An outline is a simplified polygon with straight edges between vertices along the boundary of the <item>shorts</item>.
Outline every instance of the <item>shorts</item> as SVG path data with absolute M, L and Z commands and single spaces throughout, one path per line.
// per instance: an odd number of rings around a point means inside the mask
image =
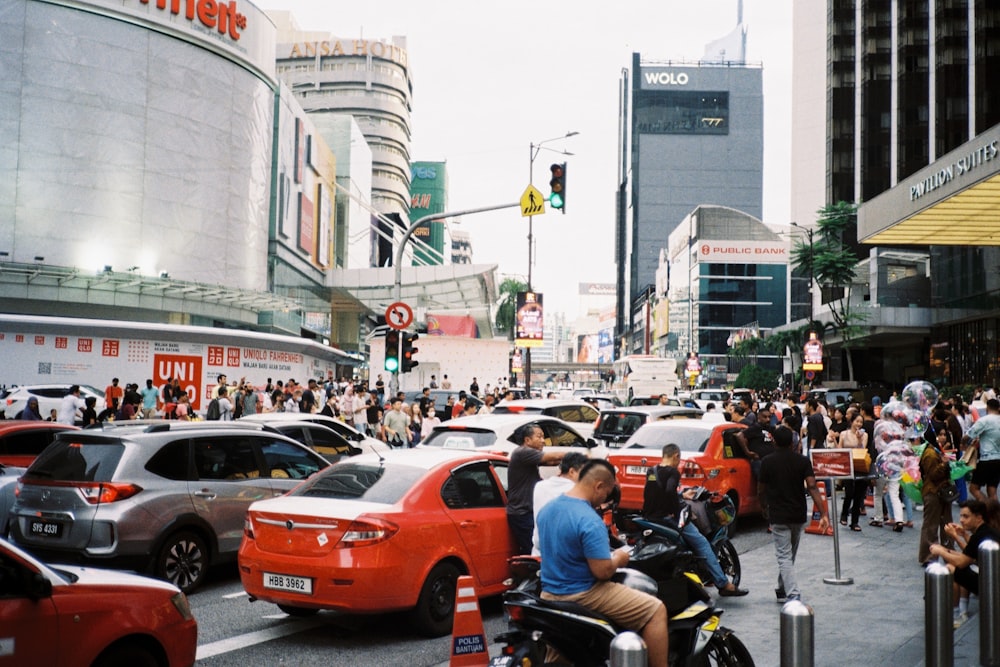
M 954 582 L 971 593 L 979 595 L 979 577 L 977 569 L 973 565 L 965 568 L 956 568 L 954 571 Z
M 542 591 L 542 598 L 547 600 L 568 601 L 575 602 L 609 617 L 622 628 L 640 632 L 663 604 L 658 598 L 615 582 L 602 581 L 582 593 L 558 595 Z
M 986 461 L 980 460 L 972 474 L 971 483 L 976 485 L 981 488 L 986 487 L 997 487 L 1000 480 L 1000 460 L 988 460 Z

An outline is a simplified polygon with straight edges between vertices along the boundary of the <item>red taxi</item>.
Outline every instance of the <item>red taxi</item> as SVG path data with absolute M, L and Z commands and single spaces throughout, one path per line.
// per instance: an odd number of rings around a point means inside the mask
M 185 596 L 178 588 L 165 582 L 122 572 L 69 565 L 47 566 L 0 538 L 0 665 L 90 666 L 157 665 L 163 667 L 188 667 L 195 663 L 197 644 L 197 625 Z
M 358 455 L 321 471 L 282 497 L 255 502 L 250 506 L 238 558 L 241 582 L 252 599 L 271 602 L 290 615 L 305 616 L 326 608 L 352 613 L 377 613 L 409 609 L 415 626 L 427 636 L 441 636 L 451 631 L 457 579 L 461 574 L 474 576 L 476 593 L 483 597 L 500 593 L 509 574 L 507 559 L 516 551 L 506 520 L 507 457 L 494 454 L 435 448 Z
M 723 435 L 728 430 L 746 428 L 741 425 L 728 422 L 706 422 L 702 420 L 673 420 L 651 422 L 640 427 L 619 450 L 612 450 L 608 459 L 617 469 L 617 479 L 622 491 L 621 507 L 641 511 L 647 469 L 658 464 L 662 457 L 662 446 L 672 443 L 681 448 L 681 484 L 685 486 L 702 486 L 712 491 L 728 495 L 736 506 L 738 515 L 760 512 L 756 483 L 752 476 L 749 461 L 735 443 L 727 444 Z

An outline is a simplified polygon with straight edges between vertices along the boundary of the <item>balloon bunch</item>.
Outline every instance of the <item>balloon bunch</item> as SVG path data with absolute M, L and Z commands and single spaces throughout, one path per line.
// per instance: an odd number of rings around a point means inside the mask
M 901 479 L 905 482 L 914 482 L 920 478 L 917 455 L 922 451 L 922 446 L 912 447 L 909 441 L 913 439 L 922 438 L 930 424 L 930 417 L 939 400 L 939 392 L 933 384 L 925 381 L 914 381 L 905 386 L 898 400 L 890 401 L 883 407 L 880 418 L 874 428 L 875 446 L 879 453 L 876 459 L 876 465 L 889 479 Z

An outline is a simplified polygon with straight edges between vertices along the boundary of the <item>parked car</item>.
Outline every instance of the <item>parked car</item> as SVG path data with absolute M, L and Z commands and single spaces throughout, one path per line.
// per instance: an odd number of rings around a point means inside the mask
M 673 419 L 700 419 L 704 414 L 701 409 L 666 405 L 656 405 L 654 406 L 636 406 L 620 407 L 601 411 L 593 436 L 595 440 L 604 444 L 610 448 L 619 448 L 644 424 L 655 421 Z
M 493 409 L 493 414 L 534 414 L 554 417 L 570 424 L 585 437 L 589 437 L 593 434 L 594 426 L 599 415 L 599 410 L 592 405 L 580 399 L 567 400 L 555 399 L 525 399 L 501 402 Z
M 266 422 L 274 424 L 281 421 L 314 423 L 323 425 L 333 430 L 364 451 L 386 449 L 385 445 L 376 438 L 366 435 L 338 419 L 317 413 L 293 413 L 275 412 L 273 413 L 262 413 L 243 416 L 236 422 L 253 421 Z
M 8 535 L 9 513 L 14 503 L 16 486 L 19 479 L 26 469 L 22 467 L 8 466 L 0 463 L 0 537 L 4 537 Z
M 9 527 L 12 540 L 44 559 L 59 561 L 69 560 L 148 571 L 188 592 L 198 587 L 210 565 L 236 557 L 246 510 L 253 501 L 283 494 L 314 473 L 329 466 L 328 461 L 305 446 L 283 435 L 223 422 L 190 422 L 160 421 L 153 424 L 124 424 L 100 430 L 85 430 L 63 433 L 38 457 L 21 477 Z
M 458 394 L 458 390 L 453 390 L 431 389 L 429 393 L 434 402 L 436 412 L 440 418 L 447 413 L 450 417 L 450 409 L 447 405 L 447 400 L 449 396 L 454 396 L 457 402 Z M 408 404 L 418 404 L 422 395 L 422 391 L 408 391 L 404 393 L 404 401 Z M 483 405 L 484 401 L 478 397 L 467 394 L 466 401 L 475 405 L 477 409 Z
M 670 443 L 677 444 L 681 450 L 681 483 L 686 486 L 702 486 L 711 491 L 729 495 L 737 509 L 737 516 L 760 512 L 756 480 L 752 476 L 750 466 L 739 447 L 725 442 L 724 434 L 727 430 L 746 428 L 739 424 L 728 422 L 722 423 L 683 419 L 651 422 L 639 428 L 619 450 L 613 450 L 607 458 L 616 468 L 622 494 L 621 507 L 641 511 L 647 468 L 657 465 L 662 457 L 662 447 Z
M 623 406 L 622 403 L 618 397 L 611 394 L 595 393 L 590 395 L 581 397 L 581 400 L 589 404 L 599 411 Z
M 591 438 L 585 438 L 569 424 L 558 419 L 534 413 L 521 413 L 499 414 L 494 413 L 477 415 L 450 420 L 435 427 L 429 436 L 421 441 L 417 448 L 441 447 L 448 449 L 471 449 L 509 455 L 517 445 L 512 438 L 517 428 L 528 423 L 537 424 L 543 431 L 545 438 L 545 447 L 571 448 L 586 453 L 593 458 L 604 458 L 607 454 L 607 448 L 602 446 Z
M 730 393 L 722 389 L 698 389 L 690 392 L 690 398 L 695 401 L 699 408 L 706 410 L 709 403 L 714 403 L 717 409 L 721 410 L 724 403 L 730 399 Z
M 503 592 L 509 572 L 507 560 L 516 550 L 506 521 L 506 458 L 494 454 L 436 449 L 393 450 L 382 455 L 366 454 L 335 464 L 282 497 L 253 503 L 249 509 L 238 559 L 241 580 L 251 600 L 270 601 L 290 615 L 303 616 L 328 608 L 351 613 L 372 613 L 409 610 L 414 623 L 425 634 L 436 637 L 451 632 L 458 576 L 472 575 L 477 596 L 483 597 Z
M 197 644 L 197 625 L 185 595 L 173 585 L 132 574 L 66 565 L 48 566 L 5 540 L 0 539 L 0 654 L 0 665 L 156 665 L 160 667 L 187 667 L 195 663 Z
M 78 430 L 78 427 L 55 422 L 39 421 L 26 421 L 17 420 L 8 422 L 0 422 L 0 464 L 26 467 L 49 445 L 58 433 L 70 430 Z
M 648 406 L 661 405 L 660 397 L 657 395 L 655 396 L 633 396 L 627 403 L 628 406 Z M 681 400 L 675 397 L 668 397 L 666 405 L 679 406 L 684 406 Z
M 52 409 L 58 410 L 63 399 L 69 392 L 71 384 L 40 384 L 14 387 L 0 391 L 0 405 L 6 419 L 18 419 L 26 406 L 29 398 L 34 397 L 38 399 L 40 416 L 47 419 Z M 95 409 L 99 414 L 105 407 L 104 392 L 88 385 L 80 385 L 80 397 L 84 399 L 90 396 L 96 397 Z

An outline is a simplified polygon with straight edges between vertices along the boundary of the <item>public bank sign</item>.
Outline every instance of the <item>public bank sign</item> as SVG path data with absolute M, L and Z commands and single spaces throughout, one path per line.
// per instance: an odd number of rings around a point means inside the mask
M 697 243 L 698 251 L 698 259 L 699 263 L 780 264 L 789 262 L 789 247 L 787 243 L 781 242 L 746 241 L 704 240 Z

